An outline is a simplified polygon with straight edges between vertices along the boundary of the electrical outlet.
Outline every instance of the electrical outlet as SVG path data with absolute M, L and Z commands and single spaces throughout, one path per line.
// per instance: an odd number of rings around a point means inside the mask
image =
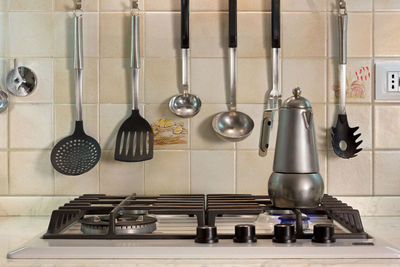
M 400 100 L 400 61 L 388 61 L 382 60 L 375 63 L 375 92 L 376 100 L 380 100 L 395 101 Z

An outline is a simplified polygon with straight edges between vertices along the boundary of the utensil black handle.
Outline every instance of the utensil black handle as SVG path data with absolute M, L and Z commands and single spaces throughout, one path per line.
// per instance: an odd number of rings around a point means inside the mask
M 189 47 L 189 12 L 190 14 L 189 0 L 181 0 L 181 48 L 184 49 L 188 49 Z
M 281 46 L 280 34 L 281 28 L 281 17 L 280 4 L 280 0 L 271 0 L 272 20 L 272 48 L 280 48 Z
M 229 0 L 229 47 L 232 48 L 236 48 L 237 46 L 237 0 Z

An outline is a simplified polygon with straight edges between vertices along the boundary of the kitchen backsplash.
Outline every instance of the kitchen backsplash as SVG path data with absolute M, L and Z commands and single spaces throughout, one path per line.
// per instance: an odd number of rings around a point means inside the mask
M 155 129 L 156 143 L 153 160 L 140 163 L 125 163 L 114 161 L 113 154 L 118 127 L 131 111 L 131 100 L 129 60 L 130 46 L 130 0 L 83 0 L 84 14 L 84 59 L 83 115 L 87 133 L 99 140 L 103 151 L 101 161 L 93 170 L 82 176 L 68 177 L 54 171 L 50 162 L 50 152 L 55 142 L 72 132 L 75 120 L 73 75 L 72 14 L 74 0 L 0 0 L 0 87 L 5 88 L 5 78 L 14 58 L 36 72 L 39 84 L 36 93 L 25 98 L 11 97 L 9 110 L 0 114 L 0 195 L 7 196 L 56 195 L 76 195 L 86 193 L 125 194 L 135 192 L 142 194 L 175 193 L 243 193 L 266 194 L 268 178 L 272 170 L 274 143 L 266 159 L 258 156 L 258 144 L 265 92 L 271 87 L 270 6 L 268 0 L 238 0 L 238 108 L 251 116 L 257 125 L 248 139 L 235 144 L 221 141 L 211 130 L 211 118 L 215 113 L 226 110 L 229 97 L 227 46 L 228 19 L 227 0 L 192 0 L 190 21 L 191 67 L 191 90 L 203 100 L 202 111 L 191 120 L 176 117 L 168 110 L 168 101 L 180 89 L 180 0 L 142 0 L 142 66 L 140 100 L 142 112 Z M 321 173 L 326 183 L 326 192 L 334 195 L 357 196 L 400 196 L 400 106 L 398 102 L 374 101 L 374 61 L 378 59 L 400 59 L 400 0 L 347 0 L 349 13 L 348 52 L 349 59 L 348 82 L 348 111 L 351 125 L 359 125 L 363 141 L 363 150 L 356 158 L 349 160 L 340 159 L 332 151 L 330 143 L 330 128 L 334 122 L 337 90 L 337 32 L 336 5 L 334 0 L 282 0 L 282 86 L 285 99 L 294 87 L 301 86 L 304 96 L 311 101 L 314 109 Z

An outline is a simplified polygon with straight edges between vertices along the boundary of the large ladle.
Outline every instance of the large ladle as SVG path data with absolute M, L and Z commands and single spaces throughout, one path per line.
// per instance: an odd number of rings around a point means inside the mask
M 226 112 L 222 112 L 215 115 L 212 121 L 212 127 L 216 134 L 224 140 L 226 141 L 235 142 L 241 141 L 250 135 L 254 127 L 254 121 L 249 116 L 244 113 L 237 111 L 236 104 L 237 67 L 237 50 L 236 52 L 237 44 L 237 0 L 229 0 L 229 51 L 230 73 L 230 110 Z

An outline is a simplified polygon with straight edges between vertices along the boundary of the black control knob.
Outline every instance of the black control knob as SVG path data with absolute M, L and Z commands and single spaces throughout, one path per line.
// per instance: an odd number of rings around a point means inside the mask
M 200 226 L 198 227 L 197 228 L 197 234 L 195 240 L 196 243 L 209 243 L 209 244 L 218 242 L 217 233 L 217 228 L 214 226 Z
M 235 236 L 233 240 L 234 242 L 239 243 L 249 243 L 256 242 L 257 240 L 255 232 L 255 226 L 250 224 L 240 224 L 235 226 Z
M 295 229 L 294 225 L 290 224 L 280 223 L 282 224 L 275 224 L 274 227 L 274 233 L 273 242 L 280 243 L 292 243 L 296 242 L 295 233 Z
M 334 226 L 331 224 L 317 224 L 315 225 L 314 225 L 312 241 L 318 243 L 332 243 L 336 241 L 334 237 L 333 238 L 334 232 Z

